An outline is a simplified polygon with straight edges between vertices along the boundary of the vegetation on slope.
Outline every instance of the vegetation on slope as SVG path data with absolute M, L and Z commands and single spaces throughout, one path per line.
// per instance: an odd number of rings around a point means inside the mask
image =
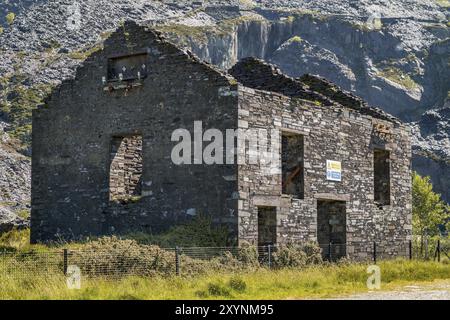
M 382 77 L 400 85 L 407 89 L 411 90 L 415 89 L 419 86 L 418 85 L 410 76 L 399 69 L 395 67 L 387 67 L 379 71 L 378 76 Z

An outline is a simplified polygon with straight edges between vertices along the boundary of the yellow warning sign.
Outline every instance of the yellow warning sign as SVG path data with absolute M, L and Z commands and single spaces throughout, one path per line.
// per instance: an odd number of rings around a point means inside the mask
M 342 171 L 341 162 L 337 161 L 329 160 L 328 159 L 326 163 L 327 167 L 327 180 L 336 181 L 341 181 L 342 173 Z

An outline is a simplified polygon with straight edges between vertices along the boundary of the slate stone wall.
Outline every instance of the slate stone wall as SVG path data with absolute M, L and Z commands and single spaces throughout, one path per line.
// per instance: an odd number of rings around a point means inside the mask
M 229 226 L 229 245 L 244 241 L 258 243 L 258 227 L 274 230 L 272 222 L 258 221 L 258 212 L 276 212 L 276 243 L 318 241 L 317 201 L 324 200 L 345 202 L 345 224 L 346 253 L 355 258 L 366 258 L 372 254 L 372 241 L 377 241 L 379 252 L 385 255 L 404 255 L 411 235 L 411 156 L 410 133 L 402 123 L 375 108 L 368 108 L 352 95 L 342 92 L 323 79 L 304 77 L 304 82 L 281 75 L 273 67 L 252 61 L 252 69 L 239 64 L 230 72 L 245 86 L 164 40 L 157 33 L 128 22 L 106 41 L 103 49 L 90 56 L 78 70 L 75 79 L 63 82 L 47 102 L 33 113 L 31 242 L 76 239 L 91 235 L 122 234 L 139 231 L 158 233 L 201 214 L 209 215 L 214 223 Z M 279 164 L 268 171 L 259 164 L 173 164 L 171 154 L 178 141 L 170 141 L 173 130 L 185 128 L 190 136 L 192 152 L 197 146 L 193 130 L 195 121 L 202 121 L 203 130 L 214 128 L 224 133 L 229 129 L 267 129 L 269 134 L 266 141 L 258 140 L 257 145 L 276 137 L 281 145 L 282 132 L 303 136 L 300 155 L 284 157 L 284 164 L 299 163 L 304 178 L 295 181 L 294 189 L 303 189 L 299 197 L 282 193 L 282 152 L 278 152 Z M 142 172 L 139 179 L 140 197 L 119 201 L 110 201 L 111 148 L 115 137 L 142 136 Z M 377 148 L 390 151 L 390 205 L 381 205 L 374 201 L 374 152 Z M 340 161 L 342 165 L 342 182 L 331 181 L 326 179 L 326 160 Z M 114 61 L 114 76 L 108 80 L 108 63 Z M 237 147 L 237 158 L 241 160 L 248 147 Z M 132 161 L 131 169 L 140 167 L 136 161 Z M 132 153 L 135 160 L 139 144 Z M 121 59 L 127 55 L 134 55 L 131 59 Z
M 113 137 L 111 145 L 109 179 L 109 197 L 110 201 L 126 201 L 133 197 L 140 197 L 142 193 L 142 137 L 138 135 L 137 136 L 119 137 Z
M 281 169 L 277 174 L 269 175 L 264 173 L 259 165 L 241 164 L 238 169 L 239 203 L 239 239 L 256 243 L 258 236 L 257 217 L 258 207 L 276 206 L 277 214 L 277 243 L 317 240 L 317 203 L 318 199 L 346 201 L 346 228 L 347 252 L 350 256 L 363 259 L 371 256 L 373 248 L 372 241 L 377 241 L 379 253 L 384 256 L 407 255 L 407 243 L 411 235 L 411 156 L 410 133 L 407 127 L 397 122 L 377 119 L 352 109 L 340 106 L 326 106 L 297 99 L 291 99 L 283 95 L 244 87 L 239 88 L 239 125 L 241 129 L 262 128 L 296 133 L 304 135 L 304 199 L 282 194 L 282 184 Z M 375 148 L 383 148 L 390 151 L 390 205 L 378 206 L 374 200 L 374 152 Z M 342 181 L 338 182 L 326 180 L 326 160 L 340 161 L 342 165 Z
M 171 150 L 178 142 L 171 141 L 171 135 L 174 129 L 185 128 L 192 134 L 194 121 L 203 121 L 203 127 L 222 129 L 237 127 L 237 87 L 229 77 L 200 62 L 193 56 L 164 41 L 156 34 L 132 23 L 127 23 L 106 41 L 103 49 L 90 56 L 78 70 L 75 79 L 66 81 L 56 90 L 46 105 L 38 108 L 33 115 L 32 196 L 31 233 L 32 242 L 66 239 L 76 239 L 88 235 L 124 234 L 135 231 L 158 232 L 203 214 L 212 216 L 213 222 L 227 224 L 230 230 L 230 242 L 236 241 L 237 214 L 237 198 L 236 165 L 174 165 L 171 160 Z M 110 154 L 113 137 L 131 135 L 142 135 L 142 197 L 136 201 L 118 203 L 109 201 L 109 184 Z M 137 53 L 147 53 L 146 77 L 127 81 L 107 82 L 108 58 Z M 131 75 L 138 73 L 135 69 Z

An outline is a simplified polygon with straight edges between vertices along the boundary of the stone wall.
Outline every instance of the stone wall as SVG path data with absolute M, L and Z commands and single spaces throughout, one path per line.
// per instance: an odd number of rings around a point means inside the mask
M 54 92 L 51 98 L 33 113 L 32 193 L 31 238 L 33 242 L 61 239 L 75 239 L 90 235 L 121 234 L 138 231 L 156 233 L 185 222 L 201 214 L 210 215 L 214 223 L 220 223 L 230 227 L 230 243 L 236 242 L 237 212 L 237 198 L 236 165 L 176 165 L 171 160 L 171 150 L 179 141 L 171 141 L 172 131 L 183 127 L 192 133 L 195 121 L 202 121 L 204 129 L 215 128 L 221 130 L 237 127 L 237 86 L 232 82 L 232 78 L 199 61 L 188 52 L 183 52 L 151 31 L 131 23 L 127 23 L 105 41 L 104 48 L 90 56 L 77 71 L 75 79 L 65 81 Z M 141 197 L 132 201 L 121 202 L 109 201 L 110 148 L 113 137 L 142 135 L 142 156 Z M 111 57 L 124 56 L 147 52 L 146 79 L 108 82 L 108 62 Z
M 134 196 L 142 196 L 142 169 L 143 165 L 142 160 L 142 136 L 138 135 L 125 137 L 121 136 L 112 138 L 111 147 L 111 161 L 109 175 L 109 197 L 110 201 L 124 201 L 128 200 Z
M 383 150 L 375 149 L 374 152 L 374 201 L 381 205 L 390 205 L 390 166 L 389 162 L 390 154 L 388 150 Z
M 410 167 L 411 151 L 409 130 L 397 121 L 382 120 L 349 108 L 338 106 L 326 106 L 302 100 L 292 99 L 280 94 L 240 87 L 239 92 L 239 125 L 241 129 L 256 128 L 265 128 L 273 130 L 293 132 L 304 136 L 304 199 L 282 194 L 282 181 L 281 172 L 271 175 L 263 174 L 259 165 L 241 164 L 238 169 L 239 201 L 239 238 L 252 242 L 257 240 L 257 219 L 258 207 L 265 206 L 277 207 L 277 243 L 317 240 L 317 200 L 326 200 L 345 201 L 347 253 L 354 257 L 364 258 L 372 254 L 372 241 L 377 241 L 384 255 L 406 255 L 406 243 L 411 237 L 411 171 Z M 374 200 L 374 152 L 375 148 L 383 148 L 390 151 L 391 204 L 379 207 Z M 340 161 L 342 165 L 342 181 L 338 182 L 326 180 L 326 160 Z M 380 134 L 378 130 L 381 127 L 388 131 L 389 135 Z
M 276 243 L 318 241 L 317 201 L 321 200 L 345 202 L 345 224 L 346 252 L 355 257 L 367 257 L 372 249 L 371 241 L 377 241 L 384 253 L 405 254 L 401 249 L 411 234 L 411 158 L 410 133 L 400 122 L 378 110 L 359 103 L 352 95 L 342 92 L 323 79 L 305 78 L 309 84 L 282 75 L 272 66 L 252 61 L 252 68 L 240 63 L 231 73 L 245 86 L 164 40 L 158 34 L 129 22 L 107 40 L 103 49 L 90 56 L 78 70 L 75 78 L 62 83 L 47 102 L 33 113 L 32 201 L 31 238 L 33 242 L 61 239 L 75 239 L 93 235 L 122 234 L 139 231 L 158 233 L 201 214 L 210 215 L 214 223 L 225 225 L 229 228 L 229 244 L 236 244 L 238 240 L 273 242 L 270 234 L 274 229 L 271 219 L 258 220 L 258 214 L 276 211 Z M 225 133 L 227 129 L 265 129 L 282 144 L 282 136 L 294 136 L 303 138 L 284 141 L 286 153 L 273 170 L 266 170 L 259 164 L 174 164 L 170 156 L 177 142 L 170 139 L 175 129 L 188 129 L 193 151 L 199 146 L 193 131 L 195 121 L 202 121 L 203 130 L 213 128 Z M 390 205 L 379 205 L 374 200 L 374 150 L 389 150 L 390 182 Z M 342 181 L 327 181 L 326 160 L 340 161 L 342 165 Z M 113 189 L 120 197 L 140 193 L 140 197 L 119 201 L 110 201 L 110 193 Z M 126 167 L 133 173 L 119 183 L 116 174 Z M 111 142 L 121 136 L 121 145 L 111 158 Z M 109 60 L 115 60 L 113 81 L 108 81 Z M 122 138 L 141 136 L 143 142 L 131 142 Z M 258 233 L 258 228 L 272 230 L 263 237 Z M 120 82 L 122 68 L 127 68 L 126 79 Z M 283 194 L 283 180 L 292 183 Z M 138 68 L 145 70 L 144 77 L 136 76 Z M 123 59 L 119 57 L 138 55 L 139 59 Z M 237 158 L 241 158 L 245 148 L 237 150 Z M 145 55 L 146 65 L 139 65 Z M 336 94 L 340 102 L 330 99 Z M 142 155 L 142 173 L 140 167 L 140 151 Z M 125 166 L 127 155 L 132 160 Z
M 303 137 L 302 135 L 294 134 L 289 134 L 283 133 L 281 139 L 281 159 L 282 181 L 282 193 L 292 195 L 297 198 L 302 199 L 304 198 L 304 164 L 303 160 L 304 156 Z
M 337 259 L 346 255 L 346 205 L 345 201 L 340 201 L 318 200 L 317 203 L 317 224 L 318 228 L 317 233 L 317 240 L 320 245 L 321 243 L 322 253 L 324 258 L 330 258 L 330 250 L 331 252 L 331 259 Z

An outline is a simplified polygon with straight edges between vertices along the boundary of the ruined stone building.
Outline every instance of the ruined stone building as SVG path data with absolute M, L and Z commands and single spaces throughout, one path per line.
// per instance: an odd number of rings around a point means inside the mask
M 335 254 L 362 257 L 370 253 L 372 241 L 378 241 L 380 249 L 393 254 L 403 254 L 404 244 L 411 236 L 411 157 L 410 132 L 401 122 L 320 78 L 308 75 L 295 80 L 283 74 L 275 67 L 253 58 L 242 59 L 226 74 L 167 41 L 151 29 L 131 23 L 127 23 L 105 41 L 103 49 L 91 55 L 77 71 L 75 78 L 63 82 L 42 107 L 34 111 L 33 118 L 31 238 L 33 242 L 78 238 L 91 235 L 122 234 L 138 231 L 156 233 L 185 222 L 200 214 L 209 215 L 213 222 L 228 227 L 231 246 L 244 240 L 261 245 L 292 242 L 317 241 L 321 244 L 336 243 Z M 171 155 L 177 142 L 172 139 L 172 133 L 179 128 L 187 129 L 194 138 L 194 124 L 201 120 L 203 129 L 214 128 L 224 133 L 228 129 L 264 128 L 279 134 L 279 167 L 271 174 L 267 174 L 260 163 L 194 164 L 172 162 Z M 237 157 L 246 150 L 237 148 Z

